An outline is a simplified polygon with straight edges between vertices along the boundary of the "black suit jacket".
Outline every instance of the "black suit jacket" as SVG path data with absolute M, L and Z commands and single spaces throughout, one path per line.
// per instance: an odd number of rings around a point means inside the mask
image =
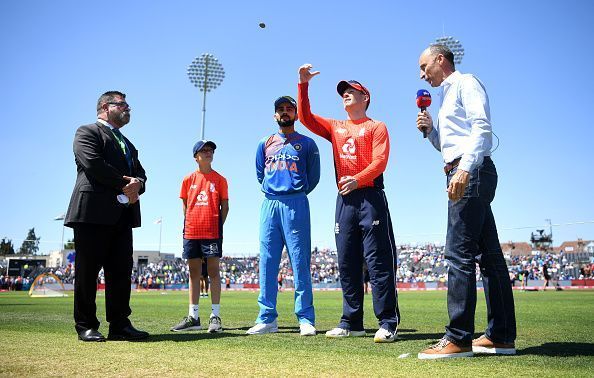
M 119 220 L 125 211 L 129 212 L 131 227 L 139 227 L 141 223 L 140 202 L 127 206 L 119 203 L 116 197 L 122 193 L 122 189 L 127 183 L 122 176 L 138 177 L 146 182 L 145 172 L 138 159 L 138 152 L 132 143 L 124 137 L 132 156 L 132 167 L 130 168 L 124 154 L 109 127 L 99 122 L 79 127 L 76 132 L 73 145 L 75 161 L 77 168 L 77 178 L 65 219 L 65 226 L 72 227 L 77 223 L 86 223 L 108 225 L 115 225 Z M 143 183 L 140 194 L 144 193 L 145 187 Z

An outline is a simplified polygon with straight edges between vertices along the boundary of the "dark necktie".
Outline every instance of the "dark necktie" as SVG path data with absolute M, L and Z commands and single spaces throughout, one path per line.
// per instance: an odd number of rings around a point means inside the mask
M 132 171 L 132 158 L 128 147 L 121 132 L 120 133 L 119 129 L 114 128 L 113 127 L 112 132 L 116 138 L 125 157 L 130 170 L 131 173 Z

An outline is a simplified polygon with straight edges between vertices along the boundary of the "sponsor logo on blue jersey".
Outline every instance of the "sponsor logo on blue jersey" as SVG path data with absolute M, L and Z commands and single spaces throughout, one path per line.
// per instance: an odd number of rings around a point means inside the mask
M 279 153 L 281 154 L 270 155 L 266 157 L 265 164 L 268 165 L 273 162 L 280 161 L 299 161 L 299 156 L 295 155 L 291 155 L 286 153 Z
M 266 157 L 265 165 L 268 171 L 279 170 L 287 170 L 291 171 L 298 172 L 298 170 L 296 162 L 299 161 L 299 156 L 293 155 L 286 153 L 278 153 L 280 154 L 271 155 Z

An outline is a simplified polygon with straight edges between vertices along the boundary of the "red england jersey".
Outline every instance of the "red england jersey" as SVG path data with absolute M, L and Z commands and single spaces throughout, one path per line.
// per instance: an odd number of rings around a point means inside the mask
M 186 208 L 184 228 L 184 239 L 218 239 L 222 237 L 222 218 L 220 205 L 222 200 L 228 200 L 228 187 L 226 179 L 214 170 L 205 174 L 198 171 L 193 172 L 184 178 L 181 187 L 180 198 L 186 200 L 187 207 Z
M 336 120 L 321 117 L 311 113 L 308 95 L 308 83 L 300 83 L 298 87 L 298 99 L 299 119 L 309 130 L 326 139 L 332 143 L 337 183 L 344 176 L 352 176 L 357 180 L 359 188 L 368 187 L 374 187 L 383 188 L 383 174 L 387 165 L 390 147 L 389 138 L 386 126 L 383 122 L 365 118 L 357 120 Z

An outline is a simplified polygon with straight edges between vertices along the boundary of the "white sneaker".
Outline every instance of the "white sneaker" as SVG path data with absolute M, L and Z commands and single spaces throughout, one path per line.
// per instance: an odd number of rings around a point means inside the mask
M 302 323 L 299 325 L 300 329 L 300 335 L 303 336 L 315 336 L 316 334 L 316 328 L 312 325 L 308 323 Z
M 252 327 L 247 331 L 246 330 L 246 334 L 254 335 L 258 335 L 270 333 L 274 333 L 278 332 L 278 327 L 277 322 L 275 319 L 273 322 L 269 323 L 259 323 Z
M 387 343 L 394 342 L 396 338 L 397 332 L 397 331 L 392 332 L 385 328 L 379 328 L 374 337 L 374 342 L 379 343 Z
M 221 318 L 212 314 L 211 315 L 209 319 L 208 333 L 219 333 L 223 331 Z
M 325 334 L 327 338 L 333 338 L 354 337 L 361 337 L 365 336 L 365 332 L 364 330 L 360 331 L 353 331 L 338 327 L 326 332 L 326 334 Z

